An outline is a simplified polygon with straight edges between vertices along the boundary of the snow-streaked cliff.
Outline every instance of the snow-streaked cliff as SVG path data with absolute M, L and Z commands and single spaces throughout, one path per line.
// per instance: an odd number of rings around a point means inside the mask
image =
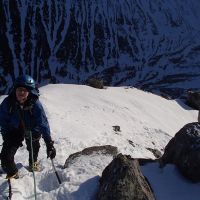
M 93 76 L 98 77 L 103 79 L 107 85 L 130 85 L 156 92 L 160 91 L 171 94 L 174 92 L 176 96 L 183 93 L 184 89 L 199 88 L 200 68 L 200 39 L 199 35 L 200 27 L 200 2 L 196 0 L 117 0 L 113 1 L 109 0 L 62 0 L 58 1 L 54 0 L 0 0 L 0 93 L 7 93 L 15 77 L 22 73 L 27 73 L 31 75 L 42 85 L 49 83 L 63 82 L 68 83 L 84 83 L 89 78 Z

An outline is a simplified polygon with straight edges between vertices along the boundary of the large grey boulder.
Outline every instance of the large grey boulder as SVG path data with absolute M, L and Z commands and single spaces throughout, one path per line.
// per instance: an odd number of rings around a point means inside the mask
M 176 133 L 174 137 L 170 140 L 168 144 L 166 145 L 164 153 L 160 161 L 162 167 L 168 163 L 175 164 L 183 175 L 187 178 L 195 182 L 200 181 L 200 123 L 196 122 L 192 123 L 187 124 Z
M 189 91 L 187 95 L 187 99 L 186 103 L 191 107 L 195 109 L 200 110 L 200 92 Z
M 104 87 L 104 85 L 103 80 L 95 78 L 91 78 L 86 81 L 86 82 L 89 86 L 99 89 L 103 89 Z
M 137 159 L 131 159 L 131 157 L 120 154 L 105 168 L 105 169 L 102 174 L 102 176 L 100 180 L 100 188 L 97 196 L 97 200 L 153 200 L 155 199 L 150 187 L 141 172 L 140 169 L 139 163 Z
M 75 162 L 75 160 L 81 157 L 82 156 L 87 156 L 96 155 L 94 154 L 99 155 L 108 155 L 114 157 L 118 154 L 118 150 L 117 147 L 110 145 L 104 145 L 100 146 L 94 146 L 83 149 L 83 150 L 70 155 L 66 160 L 64 165 L 63 168 L 67 168 L 68 167 Z

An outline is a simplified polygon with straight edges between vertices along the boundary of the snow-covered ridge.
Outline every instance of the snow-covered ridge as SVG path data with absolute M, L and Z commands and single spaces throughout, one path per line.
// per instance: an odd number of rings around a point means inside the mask
M 172 100 L 167 100 L 156 95 L 133 88 L 121 87 L 110 87 L 101 90 L 81 85 L 53 84 L 40 88 L 41 95 L 40 98 L 46 111 L 52 132 L 52 136 L 55 142 L 55 147 L 57 151 L 57 155 L 55 159 L 55 165 L 62 180 L 62 184 L 59 185 L 53 172 L 50 160 L 46 160 L 46 149 L 44 144 L 41 140 L 41 149 L 39 155 L 39 161 L 42 167 L 42 172 L 36 173 L 36 179 L 38 200 L 47 199 L 56 200 L 71 199 L 78 200 L 95 199 L 94 196 L 98 188 L 99 177 L 104 169 L 112 159 L 111 157 L 101 156 L 86 156 L 78 159 L 66 169 L 61 169 L 68 156 L 85 148 L 97 145 L 112 145 L 118 147 L 119 152 L 130 155 L 133 157 L 148 158 L 154 158 L 154 156 L 147 148 L 157 149 L 162 152 L 162 150 L 174 134 L 187 123 L 192 122 L 197 120 L 197 112 Z M 18 150 L 15 160 L 23 177 L 18 180 L 13 180 L 12 183 L 14 190 L 13 199 L 18 200 L 22 200 L 34 197 L 33 182 L 32 174 L 25 169 L 28 164 L 28 154 L 25 143 L 24 146 Z M 8 187 L 5 178 L 5 174 L 0 176 L 0 199 L 3 199 L 8 192 Z M 120 126 L 120 131 L 117 132 L 112 129 L 114 125 Z M 1 96 L 0 99 L 1 102 L 5 96 Z M 2 143 L 1 136 L 0 143 Z
M 149 145 L 149 140 L 153 141 L 156 149 L 162 149 L 168 140 L 184 125 L 190 122 L 197 121 L 197 111 L 192 111 L 187 106 L 183 107 L 176 101 L 172 100 L 168 100 L 148 92 L 144 92 L 135 88 L 111 87 L 101 90 L 82 85 L 77 85 L 53 84 L 41 88 L 41 100 L 46 108 L 52 131 L 53 136 L 57 138 L 65 136 L 69 140 L 69 144 L 76 143 L 77 145 L 75 149 L 79 151 L 83 148 L 87 147 L 87 144 L 100 145 L 110 144 L 118 147 L 122 153 L 127 153 L 132 150 L 132 146 L 125 145 L 129 139 L 137 146 L 137 142 L 135 141 L 142 139 L 142 146 L 139 147 L 140 151 L 133 152 L 133 156 L 140 157 L 142 150 L 146 151 L 145 147 Z M 115 133 L 112 126 L 116 125 L 120 126 L 121 132 Z M 161 137 L 162 134 L 162 142 L 157 137 Z M 111 137 L 114 134 L 116 138 Z M 123 137 L 122 141 L 118 140 Z M 180 115 L 176 115 L 176 113 L 180 113 Z M 150 158 L 153 155 L 149 154 Z

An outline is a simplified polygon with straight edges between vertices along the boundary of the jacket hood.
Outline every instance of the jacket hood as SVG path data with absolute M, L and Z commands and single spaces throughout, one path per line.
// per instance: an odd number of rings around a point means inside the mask
M 13 87 L 10 92 L 9 95 L 10 96 L 12 94 L 16 95 L 15 94 L 16 88 L 19 87 L 24 87 L 28 90 L 30 94 L 28 95 L 33 95 L 37 97 L 41 96 L 40 95 L 39 93 L 39 89 L 37 88 L 33 88 L 22 86 L 16 86 L 18 87 Z

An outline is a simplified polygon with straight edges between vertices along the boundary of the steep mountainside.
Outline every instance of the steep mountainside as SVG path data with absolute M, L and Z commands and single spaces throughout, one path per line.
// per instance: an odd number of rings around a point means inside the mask
M 133 86 L 158 93 L 160 92 L 176 97 L 183 94 L 185 90 L 199 87 L 200 69 L 200 39 L 199 35 L 200 29 L 200 1 L 194 0 L 114 0 L 62 0 L 58 1 L 54 0 L 0 0 L 0 93 L 7 93 L 15 77 L 22 73 L 27 73 L 31 75 L 38 81 L 40 85 L 59 82 L 83 84 L 91 77 L 97 77 L 103 79 L 106 85 L 120 86 L 119 85 Z

